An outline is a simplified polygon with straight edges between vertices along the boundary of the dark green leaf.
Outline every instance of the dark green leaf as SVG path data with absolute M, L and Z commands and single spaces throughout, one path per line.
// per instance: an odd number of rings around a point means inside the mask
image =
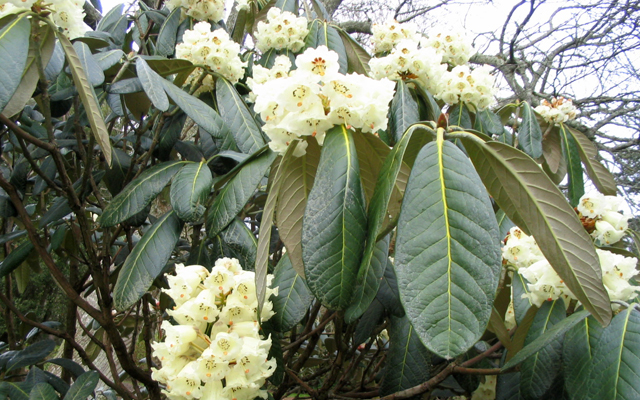
M 471 129 L 472 125 L 471 118 L 469 112 L 468 106 L 463 103 L 456 104 L 448 110 L 449 118 L 449 125 L 456 126 L 466 129 Z
M 390 345 L 387 355 L 386 366 L 380 388 L 380 395 L 387 395 L 416 386 L 426 381 L 430 378 L 430 373 L 431 355 L 422 343 L 407 317 L 398 318 L 393 316 L 390 321 L 389 334 Z
M 255 152 L 265 145 L 265 141 L 262 135 L 260 128 L 253 115 L 231 83 L 218 75 L 216 82 L 216 95 L 218 107 L 224 123 L 228 126 L 232 133 L 240 150 L 244 153 L 251 154 Z
M 498 136 L 502 134 L 504 128 L 501 121 L 499 116 L 488 109 L 476 112 L 476 117 L 474 127 L 474 129 L 489 136 Z
M 117 64 L 126 56 L 122 50 L 118 49 L 114 49 L 106 52 L 103 52 L 93 55 L 93 57 L 102 70 L 105 71 Z
M 219 239 L 222 243 L 222 252 L 217 254 L 216 258 L 224 257 L 237 258 L 242 266 L 246 270 L 252 270 L 255 264 L 257 249 L 257 243 L 255 237 L 244 222 L 237 218 L 230 223 L 228 227 L 219 234 L 215 239 Z M 214 248 L 216 243 L 214 239 Z
M 603 331 L 602 327 L 592 316 L 581 321 L 565 334 L 562 357 L 564 369 L 565 387 L 572 394 L 572 398 L 579 399 L 587 398 L 587 392 L 589 389 L 589 376 L 593 363 L 594 349 Z
M 519 326 L 532 304 L 528 297 L 523 297 L 524 294 L 528 294 L 529 292 L 526 281 L 518 272 L 514 272 L 512 280 L 512 290 L 514 309 L 516 322 Z
M 497 377 L 496 392 L 496 400 L 521 400 L 519 388 L 520 386 L 520 372 L 514 372 L 512 373 L 502 374 Z
M 593 357 L 589 367 L 589 389 L 585 394 L 585 399 L 592 400 L 630 400 L 640 398 L 640 346 L 640 311 L 633 305 L 615 316 L 609 325 L 603 331 L 593 350 Z
M 562 149 L 564 158 L 567 164 L 569 196 L 569 202 L 572 207 L 576 207 L 578 204 L 580 199 L 584 194 L 584 186 L 583 171 L 578 149 L 577 144 L 573 136 L 569 134 L 568 130 L 561 123 L 560 128 L 560 133 L 562 144 Z
M 119 4 L 112 8 L 100 21 L 95 31 L 108 32 L 117 44 L 123 44 L 126 34 L 126 30 L 128 26 L 127 15 L 125 12 L 123 15 L 124 8 L 124 4 Z
M 154 166 L 145 171 L 125 187 L 123 191 L 113 198 L 97 221 L 104 227 L 111 227 L 142 211 L 164 188 L 172 178 L 185 163 L 178 161 L 171 161 Z
M 47 383 L 42 382 L 35 385 L 31 390 L 29 394 L 29 400 L 58 400 L 58 396 L 56 392 L 52 386 Z
M 272 298 L 274 315 L 270 320 L 274 325 L 275 329 L 281 332 L 287 332 L 302 320 L 313 300 L 313 296 L 307 287 L 303 279 L 294 271 L 287 253 L 281 259 L 277 265 L 274 272 L 274 278 L 272 286 L 279 288 L 278 295 L 274 298 Z
M 111 165 L 111 153 L 112 151 L 108 132 L 101 113 L 101 109 L 97 101 L 96 96 L 83 68 L 82 63 L 69 39 L 61 32 L 55 32 L 64 50 L 71 72 L 74 81 L 91 126 L 91 130 L 104 155 L 107 164 Z
M 420 120 L 419 115 L 418 104 L 412 95 L 407 85 L 402 80 L 398 80 L 396 87 L 396 91 L 389 110 L 389 131 L 394 143 L 399 142 L 407 129 L 413 124 Z
M 176 7 L 169 15 L 160 29 L 156 44 L 156 54 L 163 56 L 170 56 L 174 53 L 175 49 L 178 28 L 180 24 L 181 15 L 182 11 L 181 7 Z
M 44 160 L 40 166 L 40 168 L 44 175 L 53 180 L 57 174 L 57 170 L 53 159 L 51 156 L 47 156 Z M 38 175 L 36 178 L 32 194 L 36 196 L 43 192 L 48 186 L 46 182 L 43 178 Z
M 33 365 L 44 359 L 47 356 L 53 351 L 56 345 L 54 341 L 49 339 L 47 339 L 35 343 L 23 350 L 13 355 L 11 359 L 7 362 L 5 371 L 7 372 Z
M 161 77 L 166 77 L 170 75 L 181 74 L 179 75 L 186 74 L 187 77 L 195 67 L 193 65 L 190 61 L 183 59 L 167 59 L 166 57 L 158 56 L 146 56 L 142 55 L 137 57 L 139 57 L 144 59 L 152 70 L 158 73 Z M 176 81 L 178 81 L 178 77 L 176 77 Z
M 118 148 L 114 148 L 113 157 L 111 166 L 106 168 L 104 180 L 108 189 L 113 196 L 117 195 L 123 188 L 126 182 L 125 179 L 131 164 L 131 156 Z
M 100 85 L 104 82 L 105 78 L 103 70 L 94 58 L 88 45 L 80 41 L 76 41 L 72 44 L 74 48 L 89 82 L 93 87 Z
M 518 142 L 523 151 L 534 159 L 536 159 L 542 156 L 542 131 L 531 106 L 526 102 L 522 102 L 522 119 L 519 127 L 518 128 Z
M 465 139 L 464 144 L 487 189 L 499 206 L 511 220 L 528 234 L 534 236 L 544 255 L 571 291 L 578 299 L 601 323 L 606 324 L 612 318 L 608 295 L 602 282 L 602 273 L 592 240 L 563 195 L 555 185 L 531 158 L 510 146 L 496 142 L 480 143 Z
M 511 228 L 515 226 L 514 224 L 506 215 L 503 210 L 498 210 L 496 213 L 496 219 L 498 223 L 500 235 L 500 239 L 504 239 L 509 232 Z
M 98 372 L 94 371 L 88 371 L 80 376 L 74 383 L 62 400 L 84 400 L 91 395 L 93 391 L 97 385 L 99 380 L 99 376 Z
M 5 258 L 0 264 L 0 279 L 8 275 L 21 265 L 24 262 L 34 249 L 33 242 L 27 240 L 22 243 L 10 253 Z
M 141 238 L 125 261 L 113 290 L 114 306 L 117 310 L 125 310 L 137 302 L 146 292 L 163 270 L 179 238 L 182 227 L 182 223 L 174 212 L 170 211 L 156 221 Z
M 215 236 L 227 226 L 244 207 L 253 194 L 277 155 L 270 150 L 263 152 L 257 157 L 245 164 L 237 173 L 222 189 L 211 206 L 208 211 L 207 222 L 208 233 L 210 237 Z
M 348 65 L 347 72 L 368 75 L 370 70 L 369 63 L 371 57 L 363 47 L 357 42 L 346 32 L 341 29 L 337 29 L 342 38 L 345 49 Z M 323 5 L 320 1 L 313 0 L 314 5 L 315 4 Z
M 144 90 L 143 86 L 139 78 L 128 78 L 116 82 L 109 86 L 107 91 L 112 94 L 124 94 L 135 93 L 140 92 Z
M 162 84 L 166 92 L 171 98 L 192 120 L 202 128 L 210 133 L 221 132 L 224 124 L 223 121 L 217 113 L 210 107 L 207 104 L 182 90 L 166 80 L 162 80 Z
M 405 315 L 400 299 L 399 291 L 393 263 L 389 260 L 387 260 L 387 264 L 376 297 L 376 299 L 381 302 L 389 314 L 397 317 L 401 317 Z
M 614 179 L 611 173 L 597 160 L 598 156 L 598 152 L 593 142 L 580 132 L 574 129 L 568 127 L 564 127 L 570 132 L 574 139 L 581 159 L 585 166 L 587 174 L 599 191 L 606 195 L 611 195 L 615 196 L 617 192 L 617 187 Z
M 23 72 L 25 68 L 29 51 L 29 41 L 31 29 L 31 24 L 25 14 L 10 22 L 0 30 L 0 57 L 3 61 L 3 67 L 0 71 L 0 113 L 12 98 L 22 79 Z
M 401 297 L 406 313 L 424 344 L 433 352 L 445 358 L 454 357 L 467 351 L 482 335 L 488 323 L 501 268 L 500 240 L 497 225 L 489 198 L 480 179 L 466 156 L 455 145 L 441 138 L 436 142 L 428 143 L 419 153 L 411 173 L 405 194 L 398 224 L 395 265 Z
M 302 254 L 307 284 L 316 297 L 327 307 L 333 309 L 343 309 L 349 306 L 355 284 L 365 239 L 366 220 L 365 201 L 359 174 L 359 166 L 351 131 L 342 126 L 338 126 L 328 131 L 323 147 L 314 185 L 309 194 L 302 227 Z
M 374 299 L 358 321 L 355 331 L 354 342 L 359 344 L 367 342 L 372 336 L 375 331 L 375 328 L 381 324 L 384 320 L 385 312 L 385 308 L 383 304 L 376 299 Z
M 8 234 L 0 235 L 0 245 L 3 245 L 8 242 L 26 235 L 28 231 L 24 230 L 17 230 Z
M 287 11 L 293 13 L 297 15 L 298 11 L 298 1 L 296 0 L 276 0 L 275 7 L 279 8 L 283 11 Z
M 144 59 L 138 58 L 136 61 L 136 71 L 145 92 L 155 107 L 162 111 L 167 111 L 170 105 L 166 94 L 162 86 L 162 82 L 163 78 L 161 77 L 150 68 Z
M 84 368 L 80 365 L 74 361 L 69 359 L 63 358 L 55 358 L 53 359 L 49 359 L 45 362 L 58 365 L 62 367 L 68 371 L 73 375 L 74 379 L 77 378 L 85 372 Z
M 521 375 L 520 392 L 522 397 L 526 399 L 539 399 L 551 386 L 556 376 L 560 372 L 563 334 L 556 335 L 552 334 L 549 341 L 540 338 L 554 326 L 562 322 L 566 315 L 566 310 L 562 299 L 558 299 L 552 302 L 545 302 L 538 311 L 535 317 L 525 340 L 525 346 L 520 352 L 524 351 L 528 346 L 530 350 L 538 347 L 538 351 L 533 353 L 528 351 L 524 354 L 525 360 L 521 367 Z M 523 361 L 519 351 L 511 360 Z M 517 364 L 510 361 L 503 368 Z M 538 344 L 547 344 L 543 347 Z
M 174 176 L 170 191 L 170 198 L 173 209 L 179 218 L 187 222 L 195 222 L 201 219 L 205 212 L 205 208 L 204 204 L 209 197 L 213 181 L 213 177 L 210 170 L 207 166 L 204 160 L 198 164 L 192 163 L 186 165 Z

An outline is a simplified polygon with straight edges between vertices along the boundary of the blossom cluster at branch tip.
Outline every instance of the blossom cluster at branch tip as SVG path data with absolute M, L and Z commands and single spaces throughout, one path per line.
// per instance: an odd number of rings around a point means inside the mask
M 313 135 L 319 144 L 323 144 L 326 131 L 335 125 L 344 125 L 349 129 L 359 129 L 365 132 L 375 132 L 386 128 L 388 107 L 394 92 L 394 83 L 388 79 L 376 80 L 354 73 L 346 75 L 339 72 L 339 58 L 337 53 L 329 50 L 326 46 L 320 46 L 316 49 L 310 48 L 296 57 L 295 64 L 297 68 L 281 78 L 268 80 L 260 84 L 253 82 L 252 87 L 255 97 L 254 109 L 265 123 L 263 130 L 270 138 L 269 146 L 274 151 L 284 154 L 291 141 Z M 295 157 L 306 153 L 307 141 L 301 140 L 294 152 Z
M 304 46 L 304 41 L 309 31 L 307 25 L 307 19 L 303 17 L 298 17 L 292 13 L 287 11 L 282 11 L 276 7 L 271 7 L 267 14 L 267 22 L 261 21 L 257 24 L 257 30 L 255 35 L 256 41 L 256 47 L 263 53 L 271 49 L 281 50 L 288 49 L 294 52 L 300 51 Z
M 186 30 L 183 36 L 183 42 L 176 46 L 176 57 L 188 60 L 197 65 L 204 65 L 223 76 L 232 83 L 236 83 L 244 74 L 244 69 L 248 63 L 242 61 L 239 56 L 240 46 L 230 38 L 227 32 L 220 28 L 211 33 L 211 25 L 207 22 L 200 22 L 195 24 L 192 30 Z M 212 75 L 207 75 L 202 82 L 201 86 L 195 93 L 196 95 L 202 92 L 212 90 L 214 86 Z M 186 80 L 185 85 L 194 83 L 202 75 L 202 68 L 196 68 Z
M 198 21 L 211 21 L 218 22 L 224 17 L 225 3 L 223 0 L 168 0 L 165 4 L 170 11 L 181 7 L 183 16 L 189 16 Z
M 243 271 L 237 259 L 223 258 L 216 261 L 210 273 L 205 267 L 197 265 L 186 266 L 176 264 L 176 276 L 166 275 L 170 288 L 162 290 L 174 300 L 176 306 L 168 312 L 178 325 L 163 321 L 161 326 L 165 333 L 164 341 L 152 343 L 154 357 L 158 358 L 163 366 L 159 369 L 152 368 L 152 378 L 167 386 L 163 392 L 171 399 L 253 400 L 257 397 L 267 398 L 267 392 L 261 388 L 275 370 L 276 364 L 275 359 L 267 359 L 272 339 L 263 339 L 260 334 L 257 311 L 258 303 L 255 284 L 255 272 Z M 267 288 L 265 301 L 260 317 L 263 322 L 274 314 L 269 296 L 277 294 L 277 289 Z M 267 281 L 270 285 L 273 276 L 269 275 Z
M 566 121 L 575 119 L 579 112 L 570 99 L 566 99 L 563 97 L 554 97 L 551 101 L 543 100 L 540 105 L 534 108 L 535 111 L 542 116 L 545 121 L 552 124 L 557 124 L 566 122 Z
M 376 54 L 390 51 L 399 43 L 404 40 L 418 41 L 418 36 L 416 26 L 410 23 L 405 23 L 401 24 L 394 20 L 390 20 L 385 23 L 379 24 L 373 24 L 372 29 L 372 36 L 371 40 L 374 47 L 374 53 Z
M 446 27 L 439 27 L 429 33 L 428 37 L 421 40 L 422 47 L 430 47 L 435 49 L 442 57 L 442 61 L 451 65 L 456 66 L 466 65 L 473 54 L 474 50 L 471 42 L 462 30 L 458 29 L 453 29 Z
M 86 31 L 86 26 L 83 21 L 85 16 L 83 8 L 84 1 L 74 0 L 6 0 L 0 4 L 0 18 L 11 12 L 30 9 L 36 4 L 45 8 L 51 12 L 49 17 L 54 24 L 63 30 L 66 36 L 71 39 L 78 37 L 83 36 Z
M 627 231 L 629 215 L 620 214 L 621 199 L 616 196 L 607 196 L 595 191 L 582 196 L 576 208 L 583 224 L 587 230 L 595 240 L 596 244 L 603 246 L 613 245 L 623 238 Z
M 491 73 L 492 67 L 488 66 L 481 66 L 472 70 L 466 65 L 455 66 L 451 71 L 445 72 L 441 77 L 435 97 L 442 99 L 446 104 L 453 105 L 462 102 L 469 106 L 478 110 L 482 110 L 495 104 L 494 88 L 495 78 Z

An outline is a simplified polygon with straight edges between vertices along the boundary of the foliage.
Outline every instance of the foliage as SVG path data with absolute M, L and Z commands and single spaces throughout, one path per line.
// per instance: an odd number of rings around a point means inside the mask
M 617 206 L 609 205 L 594 213 L 597 198 L 615 204 L 616 186 L 612 174 L 598 161 L 596 146 L 567 120 L 576 116 L 570 102 L 554 99 L 542 110 L 523 97 L 495 109 L 490 69 L 466 65 L 471 49 L 459 32 L 451 48 L 436 50 L 436 34 L 419 49 L 414 31 L 384 43 L 384 50 L 371 55 L 331 19 L 323 3 L 243 1 L 227 21 L 200 22 L 179 12 L 179 1 L 157 10 L 141 1 L 137 8 L 116 7 L 103 17 L 95 30 L 70 40 L 50 17 L 51 8 L 38 2 L 30 9 L 4 10 L 0 22 L 0 57 L 8 63 L 0 78 L 2 164 L 0 174 L 3 257 L 0 274 L 6 284 L 0 298 L 10 336 L 0 359 L 0 398 L 87 398 L 100 382 L 102 394 L 130 399 L 172 397 L 184 387 L 186 397 L 205 392 L 223 398 L 243 385 L 229 375 L 223 383 L 191 377 L 186 358 L 200 356 L 217 333 L 234 336 L 234 321 L 218 319 L 218 309 L 199 300 L 199 309 L 216 309 L 189 331 L 184 343 L 171 321 L 188 326 L 181 274 L 197 269 L 206 277 L 223 257 L 236 258 L 244 269 L 255 271 L 255 304 L 243 318 L 271 345 L 266 385 L 244 392 L 279 399 L 302 391 L 313 398 L 400 398 L 470 395 L 479 387 L 478 375 L 499 377 L 480 386 L 499 398 L 553 398 L 633 399 L 640 393 L 637 288 L 630 279 L 637 261 L 625 242 L 607 241 L 631 232 Z M 64 323 L 43 322 L 17 308 L 13 285 L 23 289 L 41 263 L 68 302 Z M 53 340 L 17 337 L 15 320 L 63 340 L 55 356 Z M 270 29 L 277 33 L 295 19 L 296 40 L 269 48 Z M 180 344 L 182 361 L 162 364 L 163 342 Z M 535 238 L 527 249 L 502 243 L 512 236 Z M 613 293 L 609 273 L 624 276 L 624 295 Z M 212 301 L 223 311 L 231 292 L 222 290 Z M 540 261 L 548 265 L 544 277 L 528 278 Z M 600 193 L 585 196 L 584 172 Z M 247 36 L 258 33 L 261 51 L 248 48 Z M 41 367 L 48 362 L 63 367 L 61 378 Z M 244 360 L 224 359 L 235 375 Z M 528 264 L 515 250 L 536 252 Z M 200 290 L 202 276 L 193 281 L 194 292 Z M 419 64 L 427 52 L 433 65 Z M 406 66 L 404 55 L 416 58 Z M 566 194 L 558 185 L 567 180 Z

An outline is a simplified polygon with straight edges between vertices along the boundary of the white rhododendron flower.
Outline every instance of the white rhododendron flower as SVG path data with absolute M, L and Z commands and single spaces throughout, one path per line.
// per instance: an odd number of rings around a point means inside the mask
M 604 250 L 596 249 L 602 267 L 603 277 L 603 282 L 611 300 L 629 301 L 635 298 L 640 290 L 640 286 L 634 286 L 629 283 L 629 280 L 640 273 L 637 267 L 637 258 L 627 257 Z
M 473 55 L 474 51 L 471 41 L 466 36 L 462 30 L 441 27 L 429 33 L 428 37 L 421 40 L 422 47 L 431 47 L 442 56 L 443 62 L 456 66 L 465 65 Z
M 582 196 L 576 208 L 585 226 L 589 226 L 588 230 L 598 245 L 604 246 L 614 244 L 623 238 L 627 231 L 629 215 L 620 214 L 621 199 L 616 196 L 606 196 L 598 192 L 591 192 Z
M 37 3 L 45 9 L 51 11 L 49 17 L 54 24 L 62 29 L 67 37 L 71 39 L 78 37 L 83 36 L 88 27 L 83 22 L 85 15 L 83 8 L 84 1 L 76 0 L 12 0 L 8 1 L 4 0 L 0 6 L 0 18 L 9 13 L 19 10 L 26 10 L 30 9 Z
M 171 288 L 165 291 L 177 304 L 169 313 L 178 324 L 174 325 L 167 321 L 163 321 L 161 327 L 165 334 L 164 341 L 152 343 L 153 355 L 159 359 L 162 365 L 160 369 L 153 369 L 152 378 L 167 386 L 164 392 L 168 398 L 177 400 L 192 399 L 211 399 L 222 400 L 266 398 L 267 394 L 262 388 L 266 380 L 275 371 L 276 361 L 268 358 L 272 339 L 261 337 L 257 313 L 258 306 L 254 272 L 243 271 L 237 259 L 223 258 L 217 260 L 211 272 L 201 266 L 194 265 L 190 266 L 176 265 L 176 275 L 166 275 Z M 273 303 L 267 299 L 272 295 L 277 295 L 277 289 L 267 288 L 261 319 L 265 321 L 273 315 Z M 266 283 L 271 284 L 273 276 L 269 275 Z
M 244 74 L 244 69 L 248 63 L 242 61 L 239 56 L 240 46 L 230 38 L 227 32 L 220 28 L 211 33 L 211 25 L 207 22 L 196 23 L 193 30 L 186 30 L 183 36 L 183 43 L 176 45 L 176 57 L 188 60 L 197 65 L 204 65 L 214 72 L 218 73 L 227 79 L 232 83 L 236 83 Z M 205 91 L 211 91 L 214 87 L 214 81 L 212 75 L 207 75 L 202 82 L 201 86 L 195 93 L 196 95 Z M 202 74 L 202 68 L 196 68 L 186 80 L 185 85 L 195 83 Z
M 252 87 L 255 97 L 254 109 L 265 123 L 262 130 L 270 137 L 269 147 L 276 152 L 283 153 L 294 140 L 312 136 L 322 145 L 327 130 L 336 125 L 344 124 L 349 129 L 359 129 L 365 132 L 376 132 L 387 127 L 388 106 L 393 96 L 395 83 L 387 79 L 377 81 L 358 74 L 343 75 L 339 71 L 338 55 L 324 46 L 320 46 L 316 49 L 311 48 L 296 57 L 295 63 L 297 68 L 282 78 L 267 80 L 263 83 L 253 82 Z M 306 153 L 307 142 L 303 140 L 298 143 L 293 154 L 298 157 Z
M 540 105 L 533 109 L 544 118 L 548 123 L 555 124 L 563 123 L 576 118 L 579 112 L 570 99 L 566 99 L 563 97 L 552 98 L 551 102 L 543 100 Z
M 462 102 L 469 106 L 478 110 L 482 110 L 494 104 L 495 103 L 494 90 L 495 77 L 490 74 L 492 68 L 488 66 L 482 66 L 472 70 L 467 66 L 456 66 L 450 71 L 444 73 L 440 81 L 435 97 L 442 100 L 449 105 L 453 105 Z
M 211 21 L 218 22 L 224 17 L 225 2 L 221 0 L 168 0 L 165 4 L 170 11 L 181 7 L 183 15 L 189 16 L 198 21 Z
M 401 40 L 393 49 L 390 54 L 384 57 L 376 58 L 372 58 L 369 62 L 372 77 L 377 79 L 386 78 L 394 80 L 416 80 L 426 89 L 433 93 L 437 91 L 441 77 L 447 70 L 447 65 L 442 63 L 442 56 L 436 53 L 435 49 L 429 48 L 418 48 L 418 42 L 411 40 Z
M 394 20 L 390 20 L 383 24 L 373 24 L 372 29 L 372 36 L 371 40 L 374 47 L 374 53 L 379 53 L 391 51 L 398 42 L 408 39 L 414 41 L 418 40 L 418 36 L 416 26 L 411 23 L 399 23 Z
M 283 11 L 276 7 L 273 7 L 268 10 L 266 23 L 262 21 L 258 23 L 255 36 L 256 40 L 256 46 L 261 52 L 265 52 L 270 49 L 274 49 L 278 50 L 287 49 L 297 52 L 301 50 L 304 46 L 304 41 L 309 31 L 307 25 L 307 19 L 303 17 L 298 17 L 292 13 L 287 11 Z

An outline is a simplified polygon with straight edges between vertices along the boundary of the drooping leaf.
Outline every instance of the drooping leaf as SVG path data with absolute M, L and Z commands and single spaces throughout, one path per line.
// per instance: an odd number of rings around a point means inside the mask
M 240 261 L 241 266 L 246 270 L 252 270 L 255 264 L 257 249 L 257 242 L 254 234 L 250 231 L 245 223 L 236 217 L 219 235 L 212 239 L 214 243 L 214 252 L 215 258 L 225 257 L 236 258 Z
M 521 274 L 514 272 L 512 280 L 512 293 L 516 323 L 519 325 L 529 309 L 533 305 L 528 297 L 524 297 L 522 296 L 529 293 L 529 292 L 525 278 Z
M 274 315 L 270 320 L 274 325 L 275 329 L 281 332 L 286 332 L 290 330 L 298 323 L 302 320 L 313 300 L 313 296 L 307 287 L 303 279 L 294 270 L 287 254 L 285 254 L 278 263 L 274 271 L 273 287 L 279 287 L 278 295 L 272 299 Z
M 31 24 L 26 16 L 20 16 L 3 27 L 0 31 L 0 57 L 3 61 L 3 67 L 0 71 L 0 113 L 11 99 L 21 81 L 23 72 L 26 64 L 29 50 L 29 41 L 31 30 Z
M 500 117 L 489 109 L 485 109 L 476 113 L 476 117 L 474 127 L 474 129 L 491 137 L 494 135 L 498 136 L 502 134 L 504 127 L 501 122 Z
M 143 86 L 139 78 L 128 78 L 116 82 L 109 86 L 108 87 L 108 92 L 112 94 L 126 94 L 140 92 L 144 90 Z
M 534 159 L 536 159 L 542 156 L 542 132 L 539 124 L 531 107 L 527 102 L 523 102 L 521 110 L 522 112 L 522 119 L 519 127 L 518 128 L 518 142 L 523 151 Z
M 379 326 L 383 322 L 385 314 L 385 308 L 381 302 L 376 299 L 374 299 L 358 321 L 355 331 L 354 339 L 354 343 L 365 343 L 371 338 L 375 331 L 375 328 Z
M 562 358 L 563 362 L 563 370 L 566 389 L 571 393 L 573 398 L 583 399 L 587 397 L 587 392 L 589 389 L 589 377 L 593 362 L 594 350 L 603 330 L 602 326 L 592 316 L 582 320 L 566 333 L 563 348 Z
M 118 148 L 115 148 L 113 153 L 112 164 L 106 168 L 104 180 L 107 187 L 111 194 L 115 196 L 123 189 L 125 183 L 125 179 L 130 166 L 131 166 L 131 156 Z
M 29 400 L 58 400 L 58 396 L 55 390 L 52 386 L 47 383 L 42 382 L 35 385 L 31 390 L 29 394 Z
M 543 155 L 544 161 L 549 170 L 553 174 L 558 174 L 561 164 L 564 164 L 566 169 L 566 162 L 563 157 L 562 150 L 562 141 L 560 137 L 559 128 L 556 124 L 550 128 L 549 132 L 545 133 L 542 143 Z
M 560 133 L 562 144 L 562 149 L 564 158 L 567 164 L 568 178 L 568 182 L 569 202 L 572 207 L 576 207 L 578 204 L 580 199 L 584 193 L 584 184 L 582 164 L 580 159 L 579 154 L 575 140 L 568 132 L 568 131 L 561 123 L 560 128 Z
M 173 178 L 170 193 L 170 200 L 173 208 L 177 216 L 184 221 L 189 222 L 195 222 L 201 219 L 205 212 L 205 208 L 204 204 L 208 199 L 213 181 L 213 176 L 204 159 L 199 163 L 190 163 L 184 166 Z
M 170 82 L 163 79 L 162 84 L 169 97 L 194 121 L 202 128 L 208 132 L 213 133 L 222 131 L 224 123 L 218 114 L 210 107 L 206 103 L 187 93 Z
M 565 127 L 573 137 L 581 159 L 585 166 L 587 174 L 599 191 L 604 194 L 615 196 L 617 191 L 617 186 L 611 172 L 604 167 L 597 159 L 598 153 L 597 149 L 594 144 L 585 135 L 578 131 L 569 127 Z
M 172 161 L 170 162 L 162 163 L 152 167 L 142 173 L 125 187 L 117 196 L 113 198 L 97 221 L 104 227 L 108 227 L 113 226 L 142 211 L 164 188 L 172 178 L 186 162 Z
M 147 291 L 153 282 L 163 270 L 179 238 L 182 227 L 182 223 L 174 211 L 170 211 L 156 221 L 143 236 L 133 249 L 125 261 L 113 290 L 114 306 L 117 310 L 125 310 L 137 302 Z
M 94 371 L 87 371 L 78 378 L 71 387 L 65 396 L 64 396 L 63 400 L 86 400 L 90 396 L 97 385 L 99 380 L 99 376 L 98 372 Z
M 640 371 L 638 367 L 640 360 L 640 311 L 634 306 L 630 306 L 615 316 L 609 325 L 602 332 L 593 350 L 593 357 L 589 366 L 589 386 L 585 394 L 585 399 L 592 400 L 628 400 L 640 398 Z
M 413 124 L 420 120 L 419 115 L 418 104 L 412 95 L 407 85 L 401 80 L 399 80 L 396 85 L 396 90 L 389 111 L 389 133 L 392 138 L 394 143 L 399 142 L 407 129 Z
M 158 158 L 162 160 L 168 160 L 172 151 L 174 150 L 175 146 L 179 139 L 185 124 L 187 117 L 186 113 L 180 112 L 164 120 L 164 124 L 160 132 L 157 146 Z M 212 136 L 205 132 L 205 133 L 209 138 Z
M 370 70 L 369 61 L 371 57 L 363 47 L 351 37 L 348 33 L 341 29 L 337 29 L 342 38 L 347 58 L 348 64 L 347 72 L 368 75 Z M 321 5 L 322 3 L 314 0 L 313 2 Z
M 328 131 L 323 147 L 314 185 L 309 194 L 302 227 L 302 254 L 307 284 L 316 297 L 327 307 L 333 309 L 343 309 L 349 306 L 355 285 L 365 236 L 366 222 L 365 201 L 359 174 L 358 162 L 351 131 L 342 126 L 338 126 Z
M 220 191 L 209 209 L 207 219 L 207 227 L 209 236 L 212 237 L 216 235 L 228 225 L 244 207 L 253 194 L 265 175 L 271 165 L 277 154 L 268 149 L 244 165 L 226 185 Z
M 160 56 L 153 56 L 139 55 L 138 57 L 142 58 L 146 61 L 150 68 L 163 77 L 166 77 L 172 75 L 177 75 L 174 81 L 174 85 L 181 85 L 183 82 L 180 77 L 186 78 L 193 70 L 195 68 L 191 62 L 187 60 L 178 58 L 170 59 Z
M 504 239 L 509 232 L 511 228 L 515 226 L 514 224 L 506 215 L 503 210 L 498 210 L 496 213 L 496 218 L 499 228 L 500 236 L 504 241 Z
M 384 307 L 389 314 L 398 317 L 403 317 L 405 313 L 401 303 L 395 270 L 392 262 L 388 258 L 387 263 L 376 298 Z
M 8 361 L 5 367 L 5 372 L 10 372 L 10 371 L 33 365 L 44 359 L 47 356 L 55 349 L 55 341 L 48 339 L 46 339 L 35 343 L 20 351 L 13 355 Z
M 231 83 L 219 75 L 216 81 L 216 94 L 217 102 L 223 121 L 229 128 L 233 135 L 240 150 L 244 153 L 251 154 L 257 151 L 265 145 L 265 141 L 262 135 L 259 125 L 248 108 Z
M 126 31 L 129 23 L 127 13 L 124 13 L 124 4 L 119 4 L 112 8 L 100 21 L 95 31 L 108 32 L 114 40 L 116 44 L 123 44 L 126 35 Z
M 488 323 L 501 268 L 501 255 L 497 225 L 489 198 L 476 172 L 466 156 L 453 144 L 440 137 L 437 142 L 428 143 L 419 153 L 409 179 L 398 224 L 395 264 L 401 298 L 408 317 L 422 341 L 431 351 L 445 358 L 454 357 L 467 351 L 482 335 Z
M 137 58 L 136 63 L 136 71 L 145 92 L 155 107 L 162 111 L 167 111 L 170 104 L 162 85 L 162 78 L 149 67 L 145 60 L 141 58 Z
M 449 125 L 458 126 L 465 129 L 470 129 L 472 126 L 471 118 L 468 107 L 463 103 L 456 104 L 448 110 L 449 118 Z
M 34 249 L 34 243 L 28 240 L 22 243 L 7 255 L 4 260 L 0 264 L 0 278 L 3 278 L 8 275 L 21 265 L 28 257 Z
M 82 68 L 86 74 L 89 83 L 94 87 L 100 85 L 104 82 L 105 78 L 104 72 L 93 56 L 89 47 L 86 43 L 79 41 L 74 41 L 73 46 L 80 61 Z
M 302 255 L 301 239 L 302 233 L 303 217 L 309 194 L 314 181 L 320 157 L 320 147 L 315 140 L 309 140 L 305 155 L 293 159 L 285 166 L 282 173 L 287 178 L 283 183 L 279 195 L 276 208 L 276 220 L 279 234 L 286 248 L 294 269 L 300 276 L 305 277 Z
M 398 318 L 393 316 L 390 321 L 389 334 L 390 345 L 389 348 L 383 378 L 380 388 L 380 395 L 387 395 L 416 386 L 428 380 L 429 376 L 431 361 L 431 355 L 421 342 L 415 330 L 412 326 L 407 317 Z
M 73 375 L 74 379 L 77 378 L 85 372 L 84 368 L 80 365 L 74 361 L 69 359 L 63 358 L 55 358 L 53 359 L 49 359 L 45 362 L 58 365 L 70 372 Z
M 487 189 L 499 206 L 515 224 L 528 234 L 534 236 L 544 255 L 571 291 L 586 308 L 603 324 L 607 324 L 611 317 L 611 310 L 607 293 L 602 283 L 601 270 L 592 240 L 561 192 L 531 158 L 510 146 L 496 142 L 480 143 L 465 139 L 464 144 L 475 166 Z
M 160 29 L 156 43 L 156 53 L 161 56 L 170 56 L 174 53 L 175 49 L 178 28 L 180 24 L 180 20 L 182 11 L 181 7 L 176 7 L 169 15 L 164 22 Z
M 92 55 L 96 62 L 103 71 L 105 71 L 117 64 L 126 56 L 122 50 L 118 49 L 108 51 L 99 53 Z M 56 45 L 56 49 L 58 48 Z
M 109 138 L 109 133 L 103 119 L 100 106 L 97 101 L 96 96 L 83 68 L 80 60 L 72 44 L 63 32 L 55 32 L 58 39 L 61 44 L 66 56 L 71 72 L 74 81 L 91 126 L 91 130 L 102 151 L 108 165 L 111 165 L 111 154 L 112 150 Z

